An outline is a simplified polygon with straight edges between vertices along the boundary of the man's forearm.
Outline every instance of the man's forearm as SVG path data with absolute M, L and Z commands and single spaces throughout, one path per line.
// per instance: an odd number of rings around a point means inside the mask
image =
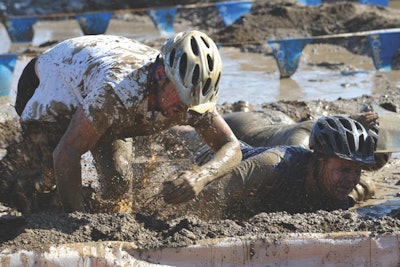
M 242 154 L 240 148 L 239 143 L 235 141 L 232 141 L 223 146 L 220 150 L 216 152 L 214 158 L 206 164 L 200 167 L 201 176 L 199 176 L 204 178 L 203 183 L 205 185 L 214 180 L 228 173 L 240 163 L 242 158 Z
M 54 165 L 57 182 L 57 186 L 60 198 L 63 208 L 65 212 L 82 211 L 84 210 L 81 189 L 82 189 L 81 172 L 80 157 L 68 157 L 64 155 L 58 155 L 54 160 Z

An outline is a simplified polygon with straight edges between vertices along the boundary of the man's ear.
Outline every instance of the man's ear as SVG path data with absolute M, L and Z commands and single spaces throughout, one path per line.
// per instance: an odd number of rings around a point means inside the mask
M 154 77 L 157 81 L 164 80 L 167 78 L 165 72 L 164 66 L 161 64 L 160 64 L 156 66 L 154 74 Z

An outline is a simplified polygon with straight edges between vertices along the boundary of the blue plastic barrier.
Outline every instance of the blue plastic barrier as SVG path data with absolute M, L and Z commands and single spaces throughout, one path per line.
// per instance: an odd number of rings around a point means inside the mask
M 300 39 L 291 39 L 271 41 L 268 42 L 272 48 L 278 67 L 280 71 L 280 77 L 283 78 L 289 77 L 295 73 L 298 67 L 300 57 L 305 46 L 314 40 L 311 38 L 304 38 Z
M 387 7 L 389 4 L 389 0 L 360 0 L 359 3 L 362 4 L 368 4 L 382 6 Z
M 396 31 L 384 31 L 368 35 L 368 39 L 370 44 L 374 65 L 377 70 L 391 70 L 392 59 L 395 54 L 400 47 L 400 28 Z
M 0 57 L 0 96 L 8 96 L 10 92 L 10 89 L 13 76 L 13 73 L 15 66 L 17 58 L 17 54 L 12 53 L 8 54 L 1 54 Z
M 312 6 L 316 6 L 320 4 L 321 4 L 322 1 L 320 0 L 298 0 L 298 2 L 300 2 L 306 5 Z
M 232 24 L 238 19 L 244 15 L 250 12 L 252 4 L 252 2 L 218 2 L 216 3 L 215 4 L 217 9 L 226 26 L 228 26 Z
M 77 15 L 76 18 L 80 27 L 82 31 L 85 35 L 91 35 L 104 34 L 106 31 L 109 24 L 109 22 L 112 16 L 112 12 L 104 12 L 100 13 L 89 13 Z
M 29 18 L 8 18 L 6 21 L 6 27 L 12 41 L 17 43 L 22 42 L 31 42 L 33 39 L 34 33 L 33 29 L 33 25 L 37 22 L 37 18 L 35 17 L 31 17 Z
M 302 51 L 306 44 L 314 43 L 329 43 L 329 39 L 333 40 L 336 39 L 345 38 L 349 39 L 349 42 L 353 42 L 357 39 L 359 43 L 361 38 L 368 38 L 370 51 L 376 70 L 391 70 L 392 60 L 394 56 L 400 47 L 400 28 L 395 29 L 379 30 L 375 31 L 361 32 L 341 34 L 321 36 L 316 36 L 312 38 L 302 38 L 294 39 L 294 38 L 282 40 L 271 40 L 267 42 L 272 48 L 273 53 L 280 72 L 280 77 L 282 78 L 289 77 L 296 72 Z M 365 43 L 368 44 L 367 39 Z
M 169 8 L 167 9 L 155 9 L 147 10 L 147 14 L 149 15 L 159 31 L 162 35 L 169 35 L 174 33 L 174 29 L 173 26 L 176 13 L 176 8 Z

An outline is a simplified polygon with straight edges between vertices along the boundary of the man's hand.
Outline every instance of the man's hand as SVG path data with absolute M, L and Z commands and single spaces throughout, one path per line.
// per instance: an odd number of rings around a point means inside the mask
M 185 171 L 180 174 L 177 178 L 171 181 L 167 181 L 163 183 L 163 187 L 162 194 L 166 203 L 173 204 L 177 204 L 181 203 L 186 202 L 192 199 L 202 190 L 204 186 L 199 182 L 198 175 L 200 173 L 196 173 L 189 171 Z
M 377 121 L 379 117 L 377 113 L 373 112 L 364 112 L 350 117 L 363 125 L 366 129 L 367 130 L 371 129 L 377 122 Z

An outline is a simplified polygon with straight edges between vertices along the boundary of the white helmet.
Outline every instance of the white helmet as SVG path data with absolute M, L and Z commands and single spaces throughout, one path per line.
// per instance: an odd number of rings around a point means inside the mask
M 201 114 L 207 111 L 211 111 L 216 105 L 219 88 L 219 83 L 222 71 L 222 61 L 217 47 L 213 41 L 205 34 L 201 32 L 193 30 L 179 33 L 173 36 L 166 41 L 161 48 L 161 52 L 164 58 L 166 75 L 174 84 L 179 94 L 181 101 L 187 105 L 189 109 L 193 110 Z

